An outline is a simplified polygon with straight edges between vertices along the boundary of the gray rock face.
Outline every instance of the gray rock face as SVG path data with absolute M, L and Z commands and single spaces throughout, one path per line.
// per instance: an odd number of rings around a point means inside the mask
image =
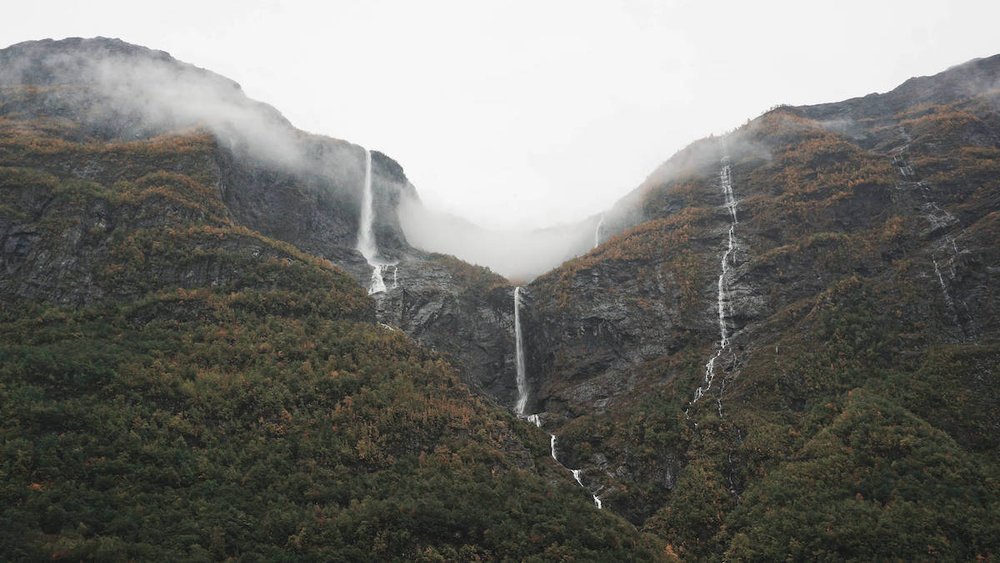
M 0 221 L 0 294 L 10 301 L 43 299 L 60 304 L 85 304 L 104 297 L 108 291 L 96 279 L 95 265 L 107 263 L 110 257 L 107 236 L 114 229 L 116 216 L 108 204 L 98 202 L 82 209 L 64 201 L 59 201 L 52 192 L 41 186 L 34 186 L 19 190 L 18 203 L 21 217 L 4 216 Z
M 461 370 L 466 383 L 504 405 L 513 405 L 517 395 L 513 332 L 513 304 L 512 289 L 504 279 L 483 268 L 471 266 L 451 257 L 410 252 L 400 260 L 398 265 L 387 270 L 385 276 L 387 292 L 375 295 L 379 322 L 401 329 L 420 343 L 450 358 Z
M 221 149 L 217 153 L 220 166 L 219 187 L 227 207 L 239 223 L 277 239 L 286 241 L 309 253 L 326 258 L 347 270 L 362 284 L 366 285 L 371 271 L 361 254 L 355 250 L 364 178 L 364 148 L 341 141 L 317 138 L 311 140 L 309 154 L 314 159 L 308 168 L 296 170 L 277 169 L 248 155 L 240 155 Z M 402 174 L 399 165 L 383 154 L 373 151 L 373 186 L 376 236 L 383 258 L 396 260 L 408 246 L 394 210 L 402 197 L 415 197 L 415 190 Z
M 610 250 L 619 245 L 650 244 L 649 237 L 658 237 L 658 231 L 676 228 L 676 224 L 630 231 L 582 259 L 577 264 L 532 282 L 526 293 L 526 325 L 529 373 L 536 410 L 572 417 L 614 408 L 616 400 L 632 391 L 662 359 L 719 339 L 718 296 L 719 259 L 726 247 L 729 212 L 720 206 L 699 220 L 696 231 L 670 252 L 634 253 Z M 729 260 L 731 270 L 727 276 L 727 327 L 734 336 L 761 313 L 764 300 L 746 272 L 749 258 L 746 238 L 739 238 Z M 712 179 L 705 179 L 705 186 L 711 190 Z

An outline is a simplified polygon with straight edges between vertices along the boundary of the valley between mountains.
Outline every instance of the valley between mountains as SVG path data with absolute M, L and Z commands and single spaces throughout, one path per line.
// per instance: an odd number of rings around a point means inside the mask
M 296 129 L 274 108 L 247 98 L 233 81 L 145 47 L 99 38 L 27 42 L 0 51 L 0 559 L 305 560 L 991 560 L 1000 546 L 1000 54 L 907 81 L 891 91 L 818 106 L 778 106 L 723 135 L 700 139 L 671 157 L 610 209 L 571 227 L 561 264 L 533 279 L 513 282 L 488 269 L 408 243 L 406 217 L 423 209 L 417 189 L 390 155 Z

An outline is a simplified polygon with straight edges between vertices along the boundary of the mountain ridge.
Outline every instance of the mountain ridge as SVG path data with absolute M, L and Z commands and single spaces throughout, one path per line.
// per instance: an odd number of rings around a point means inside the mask
M 365 297 L 370 269 L 355 249 L 364 150 L 343 141 L 297 138 L 326 169 L 293 170 L 273 153 L 261 158 L 222 120 L 200 130 L 167 130 L 144 138 L 145 124 L 124 119 L 90 137 L 64 111 L 66 98 L 9 85 L 0 88 L 0 249 L 4 382 L 19 393 L 3 406 L 15 454 L 40 460 L 4 489 L 27 535 L 37 526 L 33 555 L 99 556 L 102 548 L 152 554 L 136 537 L 146 525 L 106 524 L 58 498 L 79 493 L 97 503 L 115 472 L 81 477 L 73 463 L 54 462 L 48 436 L 63 422 L 51 410 L 78 412 L 80 399 L 132 413 L 175 443 L 162 451 L 183 460 L 194 438 L 225 428 L 251 443 L 266 435 L 279 450 L 305 447 L 323 477 L 293 471 L 312 499 L 324 499 L 315 522 L 285 503 L 296 526 L 267 519 L 266 542 L 213 520 L 212 536 L 171 548 L 174 555 L 244 555 L 233 541 L 252 542 L 262 557 L 308 546 L 314 553 L 382 557 L 633 557 L 639 559 L 988 559 L 996 553 L 1000 507 L 996 365 L 1000 365 L 997 238 L 1000 234 L 1000 55 L 906 82 L 888 93 L 815 106 L 775 108 L 722 137 L 699 139 L 673 156 L 603 216 L 595 247 L 521 287 L 528 409 L 545 432 L 502 411 L 515 405 L 513 287 L 500 276 L 456 259 L 411 249 L 389 213 L 415 192 L 397 163 L 373 151 L 373 185 L 383 222 L 374 228 L 400 278 L 383 293 Z M 504 510 L 450 514 L 437 502 L 453 489 Z M 107 399 L 137 394 L 130 380 L 154 382 L 148 398 L 175 418 Z M 373 487 L 393 481 L 423 491 L 415 501 L 394 485 L 388 499 L 372 499 Z M 309 440 L 329 420 L 336 424 L 334 453 Z M 204 400 L 241 422 L 237 431 L 199 409 Z M 385 523 L 391 536 L 352 527 L 355 516 Z M 266 476 L 286 470 L 290 459 L 273 459 L 268 467 L 237 466 Z M 191 484 L 185 465 L 175 463 L 163 482 Z M 589 507 L 591 493 L 632 525 Z M 87 351 L 113 342 L 126 362 Z M 427 419 L 407 407 L 407 400 L 443 412 Z M 340 466 L 375 471 L 370 481 L 357 481 Z M 228 391 L 245 401 L 246 417 L 228 403 Z M 64 430 L 78 448 L 90 447 L 72 427 Z M 100 437 L 117 432 L 86 419 Z M 499 525 L 511 540 L 481 531 Z M 140 139 L 102 137 L 138 130 Z M 61 347 L 71 352 L 64 361 L 48 357 Z M 419 477 L 395 474 L 397 462 Z M 344 494 L 368 499 L 348 507 Z

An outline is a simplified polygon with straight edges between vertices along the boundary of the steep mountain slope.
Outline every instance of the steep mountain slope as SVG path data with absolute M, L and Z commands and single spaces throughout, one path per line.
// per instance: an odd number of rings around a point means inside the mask
M 335 560 L 554 558 L 656 559 L 659 544 L 613 514 L 596 510 L 587 495 L 548 457 L 547 436 L 472 393 L 445 359 L 375 319 L 379 304 L 364 291 L 360 256 L 355 251 L 359 147 L 286 130 L 297 150 L 262 153 L 239 124 L 208 121 L 209 113 L 186 116 L 107 105 L 107 90 L 92 83 L 56 80 L 35 55 L 80 65 L 92 56 L 120 53 L 135 66 L 153 61 L 181 82 L 191 72 L 205 88 L 228 90 L 233 85 L 150 51 L 113 41 L 86 40 L 23 45 L 0 52 L 0 316 L 0 559 L 302 559 Z M 480 302 L 458 290 L 497 285 L 495 276 L 445 258 L 414 253 L 414 258 L 445 274 L 440 300 L 475 311 Z M 377 154 L 373 163 L 382 198 L 408 190 L 397 165 Z M 272 125 L 281 121 L 271 110 L 246 102 Z M 379 228 L 380 240 L 393 240 L 391 221 Z M 400 237 L 383 251 L 410 252 Z M 447 330 L 468 326 L 464 317 L 445 324 Z M 474 321 L 503 323 L 502 307 L 495 318 Z M 121 59 L 112 66 L 128 75 Z
M 936 76 L 914 79 L 891 92 L 823 106 L 776 108 L 723 137 L 700 140 L 673 157 L 630 197 L 639 224 L 530 284 L 524 317 L 532 409 L 560 439 L 562 462 L 584 468 L 583 479 L 612 508 L 671 542 L 680 556 L 749 558 L 970 558 L 997 553 L 1000 399 L 997 384 L 1000 268 L 1000 56 L 970 62 Z
M 373 271 L 356 249 L 365 173 L 365 149 L 347 142 L 308 134 L 295 129 L 274 108 L 246 98 L 237 84 L 211 72 L 177 61 L 167 54 L 115 40 L 97 38 L 22 43 L 0 51 L 0 112 L 4 133 L 3 165 L 35 167 L 53 174 L 94 181 L 109 186 L 129 177 L 129 169 L 155 158 L 166 170 L 184 172 L 218 192 L 234 223 L 334 262 L 367 286 Z M 509 300 L 499 302 L 461 285 L 469 276 L 450 261 L 409 247 L 396 212 L 403 198 L 416 201 L 416 193 L 397 162 L 373 150 L 371 176 L 374 201 L 374 233 L 381 259 L 397 263 L 396 277 L 406 283 L 389 285 L 387 293 L 377 295 L 380 318 L 386 310 L 384 321 L 402 327 L 419 326 L 419 331 L 409 331 L 422 343 L 449 355 L 468 384 L 511 401 L 514 395 L 513 341 L 510 334 L 512 307 Z M 39 275 L 33 262 L 18 272 L 8 269 L 3 291 L 15 291 L 22 297 L 32 296 L 32 284 L 17 277 Z M 205 143 L 193 149 L 181 138 L 172 148 L 165 135 L 191 136 L 196 131 L 208 134 Z M 27 252 L 30 235 L 13 232 L 7 238 L 22 240 L 21 252 Z M 65 296 L 83 305 L 100 295 Z M 112 148 L 116 146 L 134 147 L 123 160 Z M 496 275 L 490 283 L 500 287 L 507 283 Z M 67 291 L 95 291 L 82 286 Z

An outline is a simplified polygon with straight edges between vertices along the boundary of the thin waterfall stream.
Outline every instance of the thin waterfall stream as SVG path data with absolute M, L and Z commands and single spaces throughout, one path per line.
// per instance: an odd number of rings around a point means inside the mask
M 398 273 L 395 262 L 387 262 L 381 259 L 374 231 L 374 221 L 375 217 L 374 200 L 372 185 L 372 161 L 371 150 L 365 149 L 365 170 L 359 224 L 358 238 L 356 248 L 364 257 L 366 261 L 373 270 L 367 293 L 370 295 L 387 292 L 387 288 L 384 278 L 385 271 L 390 266 L 394 266 L 393 277 L 393 288 L 398 286 Z
M 521 299 L 520 295 L 521 287 L 515 287 L 514 292 L 515 345 L 516 363 L 516 381 L 518 393 L 518 397 L 515 410 L 518 416 L 525 416 L 524 412 L 527 404 L 528 394 L 524 353 L 523 346 L 523 338 L 520 315 Z
M 526 376 L 526 369 L 520 311 L 522 305 L 521 292 L 522 288 L 519 286 L 514 288 L 515 349 L 516 365 L 516 379 L 518 396 L 515 407 L 515 411 L 519 418 L 523 418 L 534 424 L 538 429 L 542 427 L 541 417 L 538 413 L 527 415 L 525 414 L 529 393 Z M 583 488 L 589 490 L 582 481 L 582 470 L 567 467 L 559 461 L 556 448 L 557 438 L 555 434 L 550 433 L 550 455 L 556 463 L 571 473 L 575 481 Z M 592 497 L 596 507 L 602 509 L 603 502 L 595 493 L 591 492 Z
M 729 212 L 730 220 L 727 237 L 727 246 L 720 259 L 720 274 L 717 281 L 717 315 L 720 337 L 717 350 L 705 365 L 705 373 L 702 385 L 695 390 L 694 396 L 689 405 L 697 403 L 711 388 L 716 375 L 716 365 L 721 356 L 730 346 L 730 337 L 727 320 L 731 311 L 731 297 L 729 288 L 730 258 L 735 248 L 735 230 L 738 223 L 736 208 L 738 203 L 733 192 L 731 163 L 727 153 L 722 159 L 722 167 L 719 174 L 719 184 L 724 196 L 725 206 Z M 719 414 L 722 415 L 721 393 L 717 401 Z

